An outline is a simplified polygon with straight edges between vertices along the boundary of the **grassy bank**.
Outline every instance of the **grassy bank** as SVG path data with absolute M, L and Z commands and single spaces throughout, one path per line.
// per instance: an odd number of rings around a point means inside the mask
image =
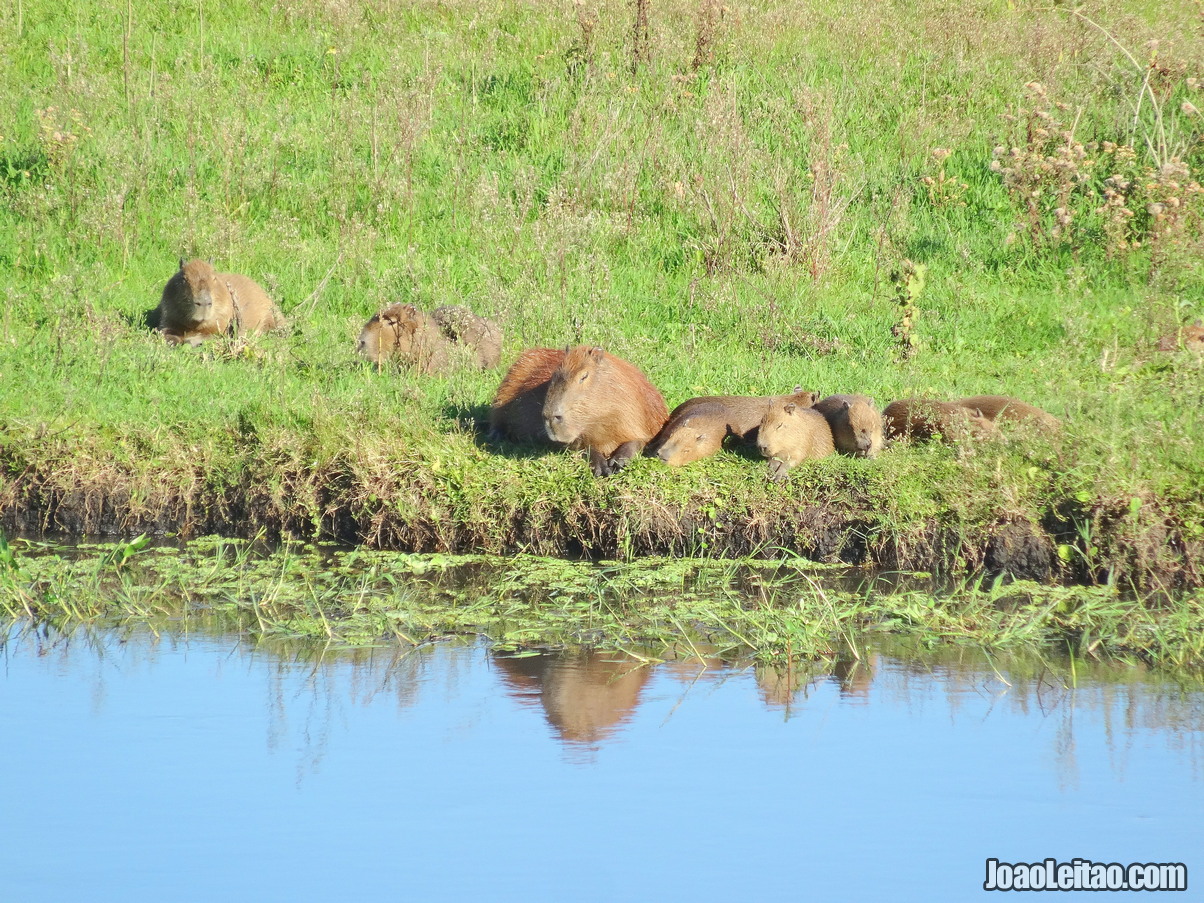
M 268 554 L 244 542 L 213 538 L 176 547 L 144 548 L 144 541 L 56 550 L 42 546 L 0 546 L 0 615 L 52 625 L 67 632 L 82 625 L 152 624 L 171 630 L 232 628 L 262 640 L 308 638 L 338 647 L 387 643 L 413 646 L 463 636 L 484 635 L 497 650 L 584 647 L 622 650 L 651 660 L 686 657 L 788 664 L 858 657 L 858 649 L 877 634 L 930 645 L 965 643 L 990 650 L 1066 654 L 1078 659 L 1144 662 L 1161 668 L 1197 671 L 1204 663 L 1204 643 L 1198 630 L 1204 599 L 1198 590 L 1175 601 L 1125 598 L 1112 589 L 1051 587 L 1032 583 L 979 582 L 939 588 L 923 575 L 877 573 L 805 563 L 721 562 L 710 559 L 643 559 L 629 563 L 588 563 L 534 557 L 444 556 L 289 545 Z
M 882 3 L 856 13 L 837 3 L 649 3 L 647 42 L 635 36 L 631 3 L 342 2 L 142 4 L 96 16 L 85 6 L 25 0 L 0 12 L 0 367 L 0 522 L 12 529 L 328 534 L 391 548 L 601 554 L 795 552 L 898 566 L 1013 569 L 1032 576 L 1197 586 L 1204 582 L 1204 365 L 1190 354 L 1158 355 L 1155 338 L 1204 313 L 1200 191 L 1204 36 L 1196 4 L 1126 0 L 1099 12 L 1033 3 Z M 580 457 L 484 445 L 472 429 L 502 374 L 461 372 L 434 379 L 358 364 L 352 350 L 358 327 L 380 305 L 465 303 L 505 326 L 504 364 L 526 346 L 594 342 L 641 365 L 673 405 L 697 393 L 771 393 L 795 385 L 892 397 L 1009 392 L 1051 410 L 1067 423 L 1059 445 L 1014 441 L 972 449 L 894 449 L 875 462 L 832 460 L 801 470 L 786 488 L 767 485 L 761 463 L 733 452 L 675 472 L 646 459 L 611 480 L 594 481 Z M 260 280 L 293 322 L 288 335 L 171 349 L 141 325 L 180 255 L 202 255 Z M 916 316 L 904 326 L 892 275 L 910 260 L 927 267 Z

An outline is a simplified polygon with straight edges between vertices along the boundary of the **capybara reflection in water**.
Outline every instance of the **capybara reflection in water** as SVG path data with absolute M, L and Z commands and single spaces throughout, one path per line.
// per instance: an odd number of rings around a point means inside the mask
M 539 655 L 518 657 L 500 654 L 493 657 L 506 688 L 522 702 L 538 700 L 548 721 L 561 739 L 573 744 L 594 747 L 606 740 L 631 719 L 640 702 L 641 690 L 650 677 L 650 670 L 635 659 L 625 660 L 614 654 L 585 652 L 576 654 L 543 653 Z
M 1204 321 L 1198 320 L 1192 325 L 1185 326 L 1175 332 L 1164 336 L 1159 339 L 1157 347 L 1159 351 L 1173 353 L 1181 350 L 1185 350 L 1204 355 Z
M 591 468 L 595 475 L 602 476 L 617 472 L 641 452 L 644 446 L 655 437 L 668 418 L 667 407 L 661 394 L 637 367 L 596 347 L 578 346 L 568 351 L 550 379 L 543 414 L 548 437 L 576 449 L 588 449 Z
M 788 471 L 804 460 L 821 458 L 833 453 L 835 449 L 832 432 L 825 417 L 811 407 L 786 399 L 771 402 L 758 432 L 757 444 L 763 455 L 769 459 L 768 474 L 771 481 L 780 482 L 788 478 Z
M 884 447 L 883 420 L 872 398 L 858 394 L 835 394 L 816 402 L 812 407 L 827 419 L 832 434 L 835 448 L 843 454 L 859 457 L 874 458 Z
M 979 411 L 970 409 L 959 404 L 919 398 L 914 398 L 891 402 L 883 412 L 887 440 L 907 438 L 918 441 L 927 441 L 939 437 L 948 442 L 966 439 L 983 439 L 997 435 L 997 426 Z
M 428 315 L 414 305 L 396 303 L 376 313 L 363 327 L 357 341 L 357 353 L 371 362 L 379 364 L 392 357 L 422 373 L 432 374 L 446 370 L 454 359 L 457 349 L 464 349 L 475 367 L 482 369 L 496 366 L 499 361 L 502 336 L 500 328 L 491 320 L 477 315 L 467 308 L 459 306 L 443 306 Z
M 792 396 L 703 396 L 690 399 L 676 407 L 650 447 L 658 458 L 671 466 L 680 466 L 706 457 L 719 451 L 726 437 L 731 436 L 750 442 L 755 442 L 757 432 L 771 402 L 777 399 L 792 398 L 797 404 L 808 406 L 814 402 L 816 394 L 796 388 Z
M 1055 432 L 1060 429 L 1061 423 L 1057 418 L 1042 409 L 1012 397 L 999 395 L 980 395 L 960 399 L 957 404 L 979 414 L 989 420 L 995 422 L 1025 423 L 1034 425 L 1049 432 Z
M 284 319 L 264 290 L 250 278 L 239 274 L 219 273 L 206 261 L 195 259 L 186 262 L 181 258 L 179 270 L 167 281 L 159 305 L 149 316 L 149 322 L 171 342 L 198 344 L 208 336 L 224 334 L 233 329 L 241 334 L 269 331 L 284 326 Z
M 537 444 L 550 442 L 542 414 L 551 378 L 565 357 L 566 350 L 543 348 L 532 348 L 524 351 L 510 367 L 496 392 L 491 406 L 490 423 L 492 438 L 507 438 L 515 442 Z

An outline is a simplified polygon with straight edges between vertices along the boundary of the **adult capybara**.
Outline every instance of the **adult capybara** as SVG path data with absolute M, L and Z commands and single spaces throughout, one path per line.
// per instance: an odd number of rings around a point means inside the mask
M 637 367 L 596 347 L 578 346 L 567 352 L 550 380 L 543 412 L 547 435 L 552 439 L 578 449 L 588 449 L 591 468 L 595 475 L 602 476 L 616 472 L 637 456 L 648 442 L 655 437 L 668 418 L 667 407 L 661 394 Z
M 471 353 L 473 365 L 481 369 L 496 366 L 500 357 L 501 330 L 493 321 L 480 317 L 467 308 L 456 306 L 443 306 L 428 314 L 412 304 L 395 303 L 378 312 L 364 326 L 357 341 L 357 354 L 378 365 L 388 358 L 394 358 L 422 373 L 431 374 L 447 370 L 455 355 L 454 349 L 461 347 Z
M 505 438 L 524 443 L 547 443 L 549 439 L 542 414 L 551 378 L 566 356 L 566 350 L 542 348 L 532 348 L 524 351 L 509 369 L 496 392 L 491 406 L 490 419 L 491 434 L 496 438 Z
M 1204 321 L 1198 320 L 1193 325 L 1185 326 L 1175 332 L 1164 336 L 1159 339 L 1157 347 L 1159 351 L 1173 353 L 1181 350 L 1185 350 L 1204 355 Z
M 909 438 L 919 441 L 928 441 L 938 436 L 948 442 L 970 439 L 984 439 L 998 434 L 996 424 L 976 410 L 972 410 L 959 404 L 920 398 L 913 398 L 891 402 L 884 411 L 883 416 L 887 439 Z
M 703 396 L 690 399 L 677 406 L 670 415 L 669 419 L 651 445 L 657 457 L 671 466 L 680 466 L 708 456 L 718 451 L 728 435 L 755 443 L 756 434 L 771 402 L 789 397 L 802 407 L 810 406 L 818 396 L 812 392 L 805 392 L 797 387 L 792 396 Z
M 197 259 L 186 262 L 181 258 L 179 270 L 169 280 L 164 288 L 158 308 L 150 314 L 150 321 L 169 341 L 197 344 L 207 336 L 223 334 L 233 329 L 241 334 L 271 330 L 283 325 L 283 318 L 263 289 L 250 278 L 239 274 L 219 273 L 208 262 Z
M 769 459 L 768 474 L 771 480 L 779 482 L 788 479 L 788 471 L 803 460 L 821 458 L 833 453 L 835 449 L 832 432 L 825 417 L 813 408 L 799 404 L 787 398 L 771 402 L 758 432 L 757 445 L 763 455 Z
M 991 421 L 996 422 L 1026 423 L 1051 432 L 1056 432 L 1061 426 L 1060 420 L 1042 409 L 1012 397 L 999 395 L 980 395 L 961 399 L 956 403 L 977 413 Z
M 813 405 L 814 409 L 825 417 L 832 432 L 835 448 L 843 454 L 859 457 L 874 458 L 884 447 L 883 420 L 872 398 L 858 394 L 835 394 L 818 401 Z

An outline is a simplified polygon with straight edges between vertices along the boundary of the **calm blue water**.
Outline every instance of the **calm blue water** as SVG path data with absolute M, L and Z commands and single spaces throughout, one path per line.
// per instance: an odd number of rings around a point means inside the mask
M 639 668 L 614 657 L 500 659 L 482 645 L 332 654 L 264 652 L 231 637 L 167 637 L 127 631 L 42 639 L 12 632 L 0 658 L 0 901 L 524 900 L 961 900 L 983 897 L 984 859 L 1186 862 L 1192 889 L 1168 899 L 1204 899 L 1204 700 L 1134 671 L 1122 682 L 1082 676 L 1073 691 L 1055 674 L 1006 686 L 982 659 L 960 652 L 922 666 L 877 654 L 852 673 L 802 678 L 684 664 Z

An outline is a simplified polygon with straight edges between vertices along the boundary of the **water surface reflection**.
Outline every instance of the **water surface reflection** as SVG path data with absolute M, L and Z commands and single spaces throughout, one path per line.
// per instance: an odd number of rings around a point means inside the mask
M 757 899 L 850 898 L 961 900 L 980 894 L 983 860 L 1086 856 L 1103 861 L 1181 861 L 1202 869 L 1204 693 L 1134 666 L 1079 665 L 1034 657 L 992 658 L 965 648 L 915 652 L 884 641 L 850 650 L 829 664 L 780 669 L 704 658 L 651 663 L 634 656 L 583 652 L 518 657 L 479 644 L 334 650 L 315 645 L 251 644 L 230 636 L 111 630 L 64 635 L 13 628 L 4 646 L 0 710 L 0 786 L 7 814 L 0 822 L 0 860 L 7 898 L 29 900 L 408 898 L 439 899 L 716 899 L 733 885 Z

